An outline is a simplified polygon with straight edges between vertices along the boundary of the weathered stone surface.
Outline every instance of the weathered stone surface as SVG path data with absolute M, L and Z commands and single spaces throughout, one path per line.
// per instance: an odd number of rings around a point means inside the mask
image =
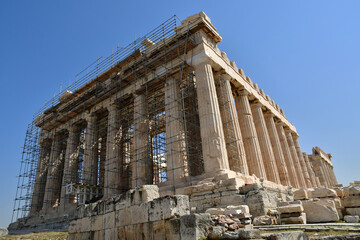
M 180 219 L 176 218 L 178 219 L 174 219 L 166 220 L 164 223 L 166 239 L 180 240 Z
M 278 209 L 280 213 L 290 213 L 299 212 L 303 212 L 304 210 L 303 206 L 300 204 L 289 204 L 291 205 L 284 206 L 280 206 Z
M 231 205 L 227 207 L 224 212 L 224 215 L 231 215 L 229 214 L 236 215 L 243 214 L 245 213 L 249 213 L 249 207 L 246 205 L 241 205 L 235 206 Z
M 261 237 L 260 230 L 256 229 L 242 229 L 238 231 L 238 237 L 241 239 L 260 239 Z
M 301 189 L 294 191 L 294 200 L 300 200 L 309 199 L 308 194 L 306 190 L 301 188 Z
M 287 231 L 285 232 L 281 232 L 271 233 L 261 234 L 261 237 L 265 239 L 272 240 L 308 240 L 307 234 L 302 231 Z
M 194 240 L 198 240 L 199 238 L 203 238 L 207 237 L 210 232 L 210 228 L 213 224 L 211 219 L 210 214 L 205 213 L 201 214 L 194 214 L 193 212 L 193 214 L 181 216 L 180 221 L 180 231 L 181 239 Z
M 350 197 L 347 197 L 343 199 L 343 203 L 345 207 L 360 207 L 360 196 L 352 196 L 354 197 L 348 196 Z
M 335 190 L 327 188 L 314 188 L 308 192 L 310 196 L 308 197 L 313 198 L 322 198 L 337 197 L 337 194 Z
M 210 233 L 208 234 L 208 238 L 211 240 L 213 240 L 220 239 L 220 238 L 225 231 L 225 228 L 221 226 L 214 226 L 213 228 L 212 226 Z
M 287 217 L 285 218 L 281 217 L 281 223 L 292 224 L 306 224 L 307 222 L 306 217 L 306 213 L 301 213 L 300 216 L 292 217 Z
M 264 216 L 258 216 L 253 219 L 253 225 L 258 226 L 267 225 L 271 225 L 272 221 L 272 218 L 271 217 L 267 215 L 262 215 Z
M 348 196 L 360 195 L 360 184 L 356 184 L 352 185 L 348 187 L 348 191 L 347 192 Z
M 0 236 L 3 236 L 8 235 L 8 230 L 5 228 L 0 228 Z
M 359 221 L 359 216 L 355 215 L 357 216 L 347 215 L 345 215 L 344 217 L 344 221 L 348 223 L 358 223 Z
M 210 208 L 206 210 L 205 213 L 209 213 L 211 215 L 224 215 L 224 213 L 225 209 L 223 208 Z
M 334 201 L 328 200 L 324 201 L 326 200 L 314 201 L 311 200 L 307 201 L 303 201 L 303 205 L 306 216 L 307 222 L 313 223 L 324 222 L 331 222 L 338 221 L 339 217 L 336 209 Z
M 347 214 L 351 215 L 355 215 L 360 216 L 360 208 L 346 208 L 345 210 Z
M 253 190 L 255 191 L 251 191 L 246 194 L 245 203 L 249 207 L 250 211 L 250 212 L 253 216 L 254 217 L 259 216 L 266 215 L 269 209 L 276 209 L 277 207 L 277 200 L 278 202 L 277 194 L 272 192 L 260 190 Z

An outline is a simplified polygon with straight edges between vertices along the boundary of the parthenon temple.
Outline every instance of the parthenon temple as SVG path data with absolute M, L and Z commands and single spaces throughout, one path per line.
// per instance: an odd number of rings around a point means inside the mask
M 107 199 L 144 185 L 156 184 L 159 188 L 160 196 L 180 194 L 190 195 L 190 201 L 197 200 L 191 197 L 196 191 L 193 187 L 210 179 L 216 179 L 223 182 L 232 180 L 237 187 L 254 183 L 258 183 L 285 191 L 290 185 L 293 189 L 322 187 L 334 187 L 338 184 L 334 173 L 331 157 L 318 147 L 313 148 L 311 156 L 302 151 L 299 141 L 299 135 L 295 127 L 285 116 L 283 109 L 239 68 L 217 46 L 223 39 L 206 14 L 201 12 L 185 19 L 179 25 L 176 17 L 171 18 L 143 37 L 123 48 L 119 48 L 108 57 L 99 59 L 77 77 L 77 81 L 48 103 L 36 114 L 28 129 L 24 153 L 31 173 L 21 177 L 30 179 L 28 187 L 23 193 L 27 197 L 18 200 L 26 203 L 13 210 L 22 217 L 35 216 L 62 216 L 70 213 L 80 205 Z

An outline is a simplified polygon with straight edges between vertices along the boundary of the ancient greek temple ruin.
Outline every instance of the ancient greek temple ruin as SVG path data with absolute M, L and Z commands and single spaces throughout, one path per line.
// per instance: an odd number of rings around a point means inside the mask
M 208 16 L 201 12 L 185 19 L 179 25 L 176 17 L 171 18 L 143 37 L 125 47 L 119 48 L 108 57 L 99 59 L 77 76 L 76 82 L 50 101 L 35 114 L 26 136 L 23 155 L 23 167 L 20 171 L 19 185 L 14 208 L 15 219 L 37 216 L 42 218 L 68 216 L 80 205 L 107 199 L 143 185 L 156 184 L 159 188 L 160 196 L 180 194 L 189 195 L 193 204 L 200 197 L 195 194 L 206 190 L 193 188 L 208 179 L 216 179 L 219 183 L 211 194 L 222 194 L 227 186 L 243 186 L 247 184 L 258 183 L 286 192 L 290 185 L 293 189 L 322 187 L 335 187 L 337 183 L 330 155 L 315 146 L 311 155 L 304 153 L 299 145 L 299 135 L 293 124 L 286 118 L 282 109 L 232 61 L 217 46 L 222 38 Z

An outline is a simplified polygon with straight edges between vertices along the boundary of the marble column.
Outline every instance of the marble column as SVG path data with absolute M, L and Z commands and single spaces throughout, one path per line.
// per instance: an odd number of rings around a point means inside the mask
M 180 92 L 180 88 L 174 76 L 166 79 L 165 86 L 165 106 L 166 134 L 166 147 L 167 177 L 167 181 L 171 182 L 175 182 L 177 180 L 186 176 L 188 172 L 188 168 L 186 160 L 186 148 L 185 137 L 184 124 L 182 112 L 181 99 Z
M 296 172 L 300 186 L 301 187 L 306 188 L 306 184 L 305 179 L 303 173 L 302 166 L 299 160 L 295 146 L 293 139 L 291 130 L 287 129 L 286 129 L 285 133 L 287 138 L 287 140 L 289 147 L 291 155 Z
M 296 151 L 300 164 L 305 183 L 304 187 L 311 188 L 312 186 L 312 185 L 310 177 L 306 164 L 305 160 L 303 156 L 298 138 L 299 137 L 296 133 L 292 135 L 293 140 Z
M 311 186 L 312 188 L 316 187 L 320 187 L 317 182 L 315 177 L 314 172 L 311 166 L 307 153 L 303 152 L 303 156 L 307 169 L 308 173 L 310 177 L 311 182 Z
M 87 123 L 85 137 L 84 161 L 83 164 L 83 183 L 93 186 L 97 185 L 97 174 L 98 148 L 97 135 L 96 120 L 96 116 L 92 114 L 87 117 Z
M 293 160 L 291 154 L 290 150 L 285 133 L 283 124 L 281 121 L 277 121 L 276 124 L 277 131 L 283 152 L 284 157 L 287 169 L 289 174 L 290 180 L 291 183 L 293 187 L 298 188 L 300 187 L 297 176 Z
M 262 155 L 268 181 L 269 180 L 281 184 L 279 174 L 277 168 L 275 157 L 272 147 L 270 138 L 266 124 L 262 108 L 262 104 L 256 100 L 255 102 L 251 104 L 252 112 L 254 121 Z
M 148 149 L 149 140 L 147 134 L 148 130 L 147 129 L 146 102 L 146 96 L 143 94 L 135 95 L 134 102 L 134 152 L 132 168 L 132 188 L 134 188 L 146 184 L 151 184 L 152 182 L 151 176 L 152 168 L 150 165 L 150 161 L 149 157 L 150 149 Z
M 108 108 L 108 115 L 107 136 L 106 153 L 105 170 L 104 189 L 104 193 L 103 198 L 105 199 L 119 193 L 118 189 L 120 181 L 120 170 L 119 148 L 116 140 L 117 134 L 119 130 L 120 125 L 119 120 L 119 111 L 118 107 L 116 103 L 111 103 Z
M 325 176 L 325 180 L 327 184 L 327 187 L 331 187 L 331 181 L 327 167 L 328 166 L 327 163 L 326 163 L 323 161 L 321 161 L 322 169 L 324 173 Z
M 31 204 L 30 215 L 33 215 L 37 213 L 42 208 L 43 204 L 47 175 L 49 162 L 51 150 L 51 140 L 48 139 L 43 141 L 40 145 L 39 159 L 38 160 L 36 175 Z
M 72 205 L 74 206 L 76 202 L 75 201 L 75 195 L 66 195 L 66 185 L 70 183 L 76 183 L 77 181 L 78 160 L 79 154 L 79 149 L 80 133 L 79 129 L 75 126 L 71 126 L 69 129 L 69 135 L 67 140 L 65 160 L 64 167 L 64 172 L 62 182 L 61 194 L 62 198 L 60 203 L 61 203 L 63 209 L 66 210 Z
M 49 164 L 44 197 L 43 210 L 47 212 L 55 205 L 57 196 L 59 195 L 58 190 L 61 183 L 60 175 L 61 175 L 62 168 L 61 160 L 62 156 L 61 156 L 63 144 L 62 141 L 64 140 L 62 134 L 57 134 L 56 132 L 53 142 L 50 155 L 50 160 Z
M 216 79 L 217 85 L 217 95 L 218 97 L 221 116 L 225 138 L 228 157 L 229 159 L 229 165 L 231 170 L 242 173 L 249 176 L 249 172 L 247 164 L 245 150 L 240 129 L 239 122 L 237 116 L 235 105 L 230 82 L 231 78 L 228 74 L 218 74 Z
M 333 165 L 330 169 L 332 177 L 334 184 L 334 186 L 338 185 L 338 183 L 334 170 L 334 168 Z
M 243 138 L 247 161 L 250 174 L 255 174 L 255 176 L 260 177 L 267 179 L 267 177 L 264 165 L 260 147 L 254 122 L 248 97 L 249 93 L 244 89 L 240 89 L 242 90 L 237 91 L 237 94 L 235 98 L 236 106 L 238 114 L 238 118 L 241 131 Z
M 204 166 L 205 173 L 213 173 L 229 170 L 229 166 L 224 135 L 218 100 L 216 93 L 215 85 L 212 68 L 209 62 L 205 61 L 194 65 L 196 81 L 196 87 L 198 102 L 198 107 L 200 123 L 200 133 L 202 142 L 202 146 Z
M 282 185 L 289 186 L 291 185 L 289 174 L 287 169 L 286 164 L 281 146 L 274 119 L 274 114 L 269 111 L 268 111 L 264 114 L 265 118 L 266 124 L 270 139 L 275 158 L 280 180 Z

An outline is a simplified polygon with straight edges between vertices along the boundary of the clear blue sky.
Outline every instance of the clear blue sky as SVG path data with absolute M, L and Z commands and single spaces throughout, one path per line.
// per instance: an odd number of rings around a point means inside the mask
M 175 14 L 181 19 L 203 10 L 211 19 L 224 39 L 218 46 L 233 60 L 284 110 L 287 117 L 296 127 L 300 136 L 302 150 L 310 153 L 313 146 L 318 145 L 326 151 L 332 153 L 335 172 L 340 183 L 347 184 L 355 179 L 360 180 L 359 141 L 360 129 L 359 125 L 360 59 L 360 1 L 333 1 L 329 0 L 305 1 L 125 1 L 60 0 L 12 1 L 2 0 L 0 4 L 0 75 L 1 86 L 0 103 L 1 108 L 0 133 L 1 170 L 0 175 L 1 192 L 0 205 L 0 227 L 6 227 L 10 221 L 16 187 L 16 176 L 20 165 L 21 151 L 27 125 L 32 119 L 32 115 L 36 111 L 59 90 L 61 84 L 66 85 L 73 80 L 73 76 L 100 56 L 107 56 L 117 45 L 124 46 L 134 40 L 135 36 L 142 36 L 171 16 Z

